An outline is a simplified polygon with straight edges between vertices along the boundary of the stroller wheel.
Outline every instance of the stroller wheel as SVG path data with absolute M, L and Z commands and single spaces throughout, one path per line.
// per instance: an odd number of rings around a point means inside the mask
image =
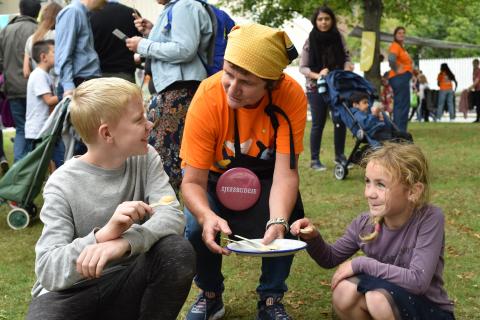
M 7 222 L 10 228 L 15 229 L 13 230 L 18 230 L 26 228 L 29 225 L 30 221 L 30 216 L 28 212 L 24 209 L 20 208 L 15 208 L 10 211 L 7 216 Z
M 348 174 L 348 168 L 344 166 L 341 164 L 336 164 L 334 169 L 334 173 L 335 177 L 337 180 L 341 180 L 345 179 L 345 178 Z

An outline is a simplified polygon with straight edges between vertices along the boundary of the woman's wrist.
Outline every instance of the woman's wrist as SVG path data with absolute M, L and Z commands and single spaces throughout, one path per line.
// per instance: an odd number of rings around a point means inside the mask
M 281 226 L 284 228 L 285 232 L 285 234 L 289 232 L 289 227 L 288 223 L 286 219 L 281 217 L 275 217 L 277 218 L 272 218 L 266 222 L 266 230 L 270 227 L 275 225 L 276 226 Z

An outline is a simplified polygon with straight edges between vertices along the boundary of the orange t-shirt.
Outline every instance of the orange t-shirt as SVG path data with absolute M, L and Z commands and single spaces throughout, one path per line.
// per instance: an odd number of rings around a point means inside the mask
M 437 78 L 437 81 L 439 85 L 440 90 L 453 90 L 453 85 L 451 80 L 444 72 L 440 72 Z
M 234 154 L 234 111 L 228 105 L 226 95 L 221 82 L 222 71 L 202 81 L 198 88 L 187 113 L 180 153 L 183 168 L 186 164 L 199 169 L 208 169 L 219 172 L 223 171 L 225 157 L 222 152 L 225 151 L 230 156 Z M 256 109 L 237 108 L 237 117 L 242 153 L 256 157 L 261 151 L 259 147 L 260 143 L 269 149 L 273 149 L 274 132 L 269 116 L 264 112 L 269 96 L 265 95 Z M 303 152 L 303 137 L 306 123 L 307 107 L 306 97 L 300 85 L 291 76 L 285 75 L 279 86 L 272 93 L 273 103 L 282 109 L 287 115 L 291 123 L 294 139 L 295 155 Z M 279 123 L 277 138 L 277 153 L 290 154 L 289 127 L 284 117 L 275 112 Z
M 411 59 L 408 53 L 400 44 L 395 41 L 390 45 L 389 50 L 389 54 L 394 54 L 396 57 L 397 71 L 399 68 L 403 68 L 402 72 L 398 73 L 392 70 L 390 70 L 389 74 L 389 78 L 391 78 L 397 75 L 402 74 L 406 72 L 412 72 L 413 68 L 413 64 Z

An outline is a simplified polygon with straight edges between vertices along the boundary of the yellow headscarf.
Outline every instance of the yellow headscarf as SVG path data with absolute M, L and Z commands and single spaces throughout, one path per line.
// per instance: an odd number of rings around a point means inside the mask
M 298 56 L 298 54 L 290 39 L 286 33 L 282 31 L 258 24 L 253 23 L 249 24 L 235 26 L 228 35 L 228 41 L 224 57 L 224 59 L 244 69 L 261 78 L 276 80 L 280 78 L 286 66 L 294 59 Z

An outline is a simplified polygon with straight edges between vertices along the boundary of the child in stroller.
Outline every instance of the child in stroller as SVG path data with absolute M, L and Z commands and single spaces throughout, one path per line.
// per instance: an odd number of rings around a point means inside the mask
M 332 117 L 339 119 L 346 125 L 356 138 L 356 143 L 351 153 L 346 162 L 340 163 L 335 166 L 334 173 L 335 177 L 339 180 L 343 180 L 348 174 L 348 165 L 351 163 L 359 164 L 365 153 L 371 148 L 379 147 L 383 141 L 397 141 L 402 140 L 413 141 L 412 137 L 409 133 L 400 131 L 381 108 L 373 105 L 374 100 L 376 96 L 375 90 L 369 82 L 362 77 L 352 72 L 340 70 L 336 70 L 328 74 L 327 79 L 328 94 L 332 108 Z
M 365 131 L 368 141 L 372 147 L 380 146 L 381 142 L 396 139 L 412 140 L 410 134 L 401 132 L 394 127 L 393 122 L 385 121 L 388 117 L 380 106 L 375 105 L 370 108 L 370 114 L 369 111 L 369 95 L 364 92 L 354 91 L 349 99 L 352 107 L 351 111 L 356 121 L 359 125 Z

